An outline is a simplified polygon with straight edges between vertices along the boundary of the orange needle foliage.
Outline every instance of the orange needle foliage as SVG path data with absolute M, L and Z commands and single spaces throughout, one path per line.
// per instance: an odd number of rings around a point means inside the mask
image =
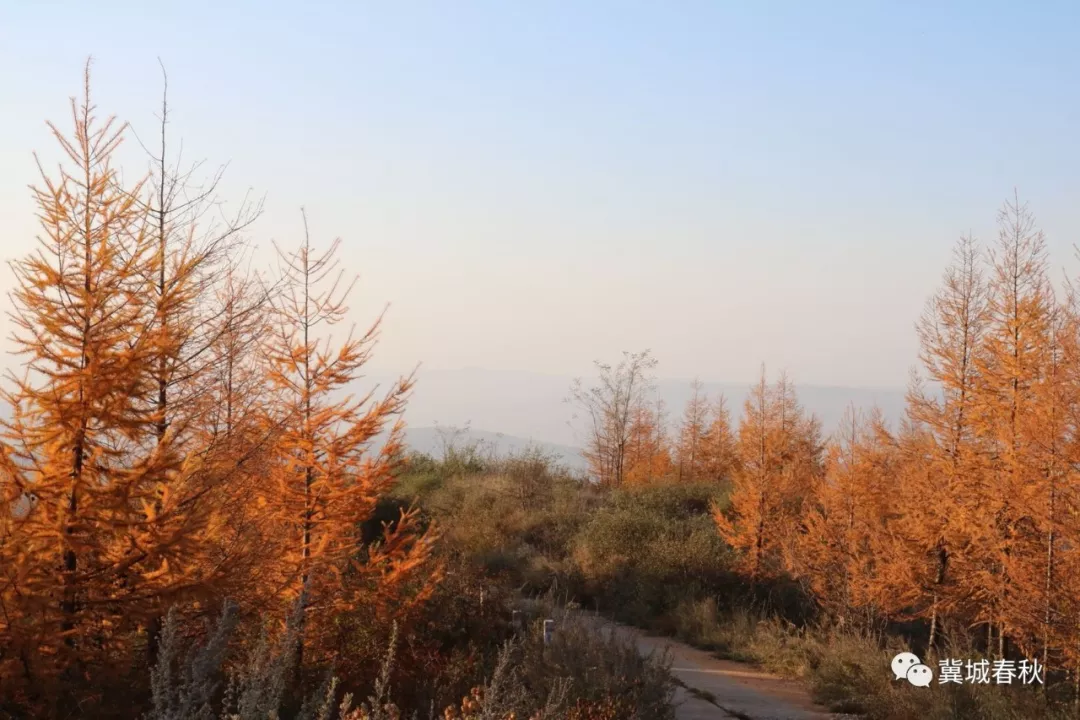
M 709 424 L 708 398 L 702 389 L 702 383 L 696 379 L 692 384 L 692 395 L 685 408 L 682 421 L 679 426 L 676 447 L 677 480 L 688 482 L 704 479 L 706 473 L 706 455 L 704 451 Z
M 296 252 L 278 251 L 283 270 L 283 287 L 272 303 L 272 330 L 265 346 L 269 361 L 268 375 L 276 400 L 264 420 L 275 432 L 268 477 L 256 498 L 265 511 L 268 534 L 276 544 L 276 575 L 284 598 L 292 599 L 307 585 L 312 628 L 322 628 L 331 614 L 364 603 L 396 604 L 405 600 L 398 593 L 428 558 L 434 534 L 415 532 L 416 511 L 404 513 L 380 544 L 362 549 L 359 525 L 371 516 L 380 497 L 389 490 L 401 465 L 403 424 L 394 418 L 402 412 L 413 379 L 403 377 L 379 399 L 369 393 L 357 399 L 348 393 L 377 341 L 381 317 L 359 338 L 351 333 L 337 346 L 322 329 L 340 323 L 346 316 L 345 300 L 353 284 L 344 282 L 335 257 L 341 242 L 335 240 L 323 254 L 312 253 L 305 221 L 305 241 Z M 434 574 L 412 600 L 423 599 L 433 590 Z M 389 430 L 377 452 L 371 448 L 384 430 Z
M 785 380 L 770 388 L 763 378 L 750 394 L 738 432 L 738 469 L 732 474 L 730 507 L 713 509 L 719 532 L 735 548 L 740 569 L 752 578 L 785 573 L 801 581 L 835 620 L 870 623 L 883 618 L 924 622 L 932 652 L 941 646 L 942 627 L 975 629 L 980 647 L 995 657 L 1025 656 L 1075 671 L 1080 661 L 1080 496 L 1080 313 L 1071 287 L 1060 298 L 1047 278 L 1045 242 L 1027 208 L 1014 199 L 1000 213 L 998 245 L 987 254 L 970 238 L 962 239 L 937 291 L 918 324 L 921 373 L 915 374 L 908 394 L 907 416 L 894 436 L 878 413 L 860 417 L 853 407 L 827 447 L 823 474 L 817 470 L 816 427 L 802 417 Z
M 955 247 L 953 264 L 946 271 L 941 288 L 931 300 L 917 328 L 921 346 L 920 358 L 926 380 L 916 377 L 908 394 L 908 413 L 913 426 L 907 438 L 909 469 L 903 484 L 904 512 L 897 528 L 903 539 L 897 549 L 906 571 L 886 578 L 885 586 L 893 608 L 907 607 L 931 622 L 931 644 L 936 637 L 940 615 L 972 604 L 963 592 L 974 569 L 970 562 L 971 529 L 977 521 L 965 515 L 985 493 L 984 454 L 975 428 L 977 357 L 988 323 L 988 290 L 982 273 L 978 246 L 966 237 Z
M 393 482 L 403 454 L 400 416 L 413 380 L 401 379 L 382 397 L 349 395 L 374 347 L 380 323 L 335 345 L 324 330 L 344 319 L 346 293 L 335 267 L 336 243 L 316 257 L 306 240 L 296 253 L 281 253 L 283 276 L 275 289 L 240 271 L 232 237 L 248 220 L 207 229 L 193 209 L 206 195 L 181 202 L 183 177 L 168 173 L 162 157 L 154 181 L 123 185 L 112 163 L 126 126 L 96 119 L 90 99 L 88 65 L 83 102 L 72 101 L 73 133 L 50 126 L 66 161 L 33 188 L 41 228 L 36 252 L 12 264 L 17 283 L 11 294 L 15 346 L 25 359 L 23 374 L 9 376 L 3 397 L 12 409 L 0 435 L 0 647 L 0 694 L 17 695 L 47 715 L 74 713 L 74 680 L 97 677 L 144 647 L 153 661 L 157 623 L 169 605 L 186 600 L 196 613 L 229 596 L 251 612 L 286 603 L 307 584 L 311 621 L 304 641 L 320 653 L 332 653 L 331 615 L 355 609 L 399 615 L 431 596 L 440 568 L 429 561 L 435 534 L 419 527 L 416 511 L 406 512 L 366 543 L 360 530 Z
M 202 481 L 207 458 L 182 453 L 176 431 L 157 432 L 154 370 L 176 352 L 175 336 L 161 329 L 156 305 L 146 282 L 157 275 L 161 260 L 146 230 L 146 216 L 137 200 L 144 186 L 122 187 L 110 160 L 123 139 L 124 125 L 95 119 L 87 74 L 84 101 L 72 104 L 73 133 L 70 137 L 49 125 L 68 162 L 54 176 L 41 169 L 42 184 L 34 190 L 41 227 L 38 251 L 12 265 L 18 284 L 12 293 L 15 345 L 25 358 L 25 375 L 12 378 L 5 393 L 14 417 L 4 424 L 0 485 L 6 507 L 14 509 L 1 524 L 0 637 L 16 651 L 20 672 L 30 679 L 64 666 L 70 673 L 115 651 L 149 612 L 150 601 L 205 584 L 212 564 L 199 544 L 212 517 Z
M 802 571 L 811 590 L 828 610 L 840 618 L 849 618 L 855 609 L 875 604 L 872 581 L 879 569 L 874 562 L 879 553 L 884 525 L 889 512 L 890 478 L 895 477 L 896 445 L 879 411 L 874 410 L 865 418 L 853 408 L 849 408 L 833 441 L 827 449 L 824 475 L 817 479 L 814 502 L 809 504 L 799 555 Z
M 729 507 L 725 510 L 713 506 L 714 518 L 721 535 L 738 553 L 740 567 L 754 580 L 775 575 L 787 567 L 795 567 L 798 554 L 795 542 L 798 535 L 804 503 L 810 497 L 821 466 L 821 446 L 817 421 L 804 413 L 795 396 L 793 384 L 783 375 L 773 387 L 768 385 L 763 367 L 760 381 L 753 388 L 745 403 L 743 419 L 738 432 L 738 472 L 732 477 Z
M 669 476 L 674 466 L 668 442 L 663 428 L 664 414 L 662 402 L 658 402 L 655 407 L 649 407 L 640 402 L 634 409 L 628 435 L 626 458 L 625 482 L 632 485 L 639 485 L 652 483 Z
M 712 411 L 712 419 L 702 439 L 701 452 L 702 471 L 706 479 L 719 482 L 730 480 L 739 467 L 737 440 L 736 435 L 732 427 L 731 418 L 724 396 L 720 394 Z

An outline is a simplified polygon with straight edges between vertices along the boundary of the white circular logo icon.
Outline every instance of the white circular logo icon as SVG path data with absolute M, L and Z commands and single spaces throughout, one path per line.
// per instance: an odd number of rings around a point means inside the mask
M 919 663 L 909 668 L 906 677 L 911 684 L 918 687 L 929 687 L 933 678 L 933 672 L 927 665 Z
M 909 652 L 901 652 L 894 657 L 891 662 L 891 668 L 897 680 L 905 678 L 909 669 L 913 666 L 921 663 L 920 659 L 914 654 Z
M 930 685 L 933 677 L 933 671 L 914 654 L 909 652 L 901 652 L 894 657 L 891 662 L 891 668 L 896 680 L 906 679 L 913 685 L 920 687 L 926 687 Z

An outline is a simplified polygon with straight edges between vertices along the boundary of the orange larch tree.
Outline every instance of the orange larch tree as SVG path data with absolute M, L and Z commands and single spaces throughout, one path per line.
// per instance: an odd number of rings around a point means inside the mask
M 738 433 L 739 470 L 733 478 L 729 505 L 726 509 L 713 504 L 713 517 L 722 536 L 739 554 L 739 566 L 753 580 L 792 568 L 797 559 L 796 538 L 802 531 L 802 512 L 804 503 L 812 497 L 816 477 L 821 473 L 821 447 L 818 421 L 804 413 L 795 396 L 794 387 L 784 374 L 774 386 L 768 385 L 763 367 L 761 378 L 748 395 Z
M 1046 496 L 1046 480 L 1035 435 L 1051 428 L 1040 421 L 1039 387 L 1052 365 L 1049 350 L 1055 299 L 1047 278 L 1045 240 L 1029 210 L 1015 198 L 1000 211 L 998 244 L 991 256 L 988 321 L 985 337 L 976 358 L 978 368 L 976 413 L 979 433 L 987 447 L 989 490 L 972 524 L 985 529 L 977 548 L 982 567 L 975 589 L 979 607 L 976 618 L 997 631 L 999 657 L 1004 654 L 1006 637 L 1020 638 L 1040 621 L 1029 612 L 1042 604 L 1030 600 L 1043 594 L 1040 556 L 1045 554 L 1041 532 L 1031 526 Z
M 826 451 L 826 471 L 816 485 L 813 501 L 806 514 L 805 528 L 799 553 L 806 583 L 824 608 L 832 614 L 841 617 L 849 614 L 853 605 L 852 588 L 858 576 L 858 554 L 861 549 L 859 523 L 862 512 L 859 502 L 859 486 L 862 479 L 859 474 L 861 429 L 859 414 L 850 406 L 841 421 L 839 429 Z
M 157 330 L 155 303 L 147 291 L 146 279 L 158 275 L 158 262 L 140 199 L 144 184 L 122 187 L 112 161 L 126 126 L 96 119 L 90 97 L 88 64 L 82 103 L 72 100 L 74 131 L 70 137 L 49 125 L 68 162 L 52 177 L 42 168 L 42 185 L 34 190 L 41 226 L 38 251 L 11 265 L 18 284 L 12 292 L 15 347 L 25 356 L 26 375 L 12 378 L 4 394 L 14 414 L 4 425 L 0 475 L 5 500 L 18 504 L 17 518 L 5 523 L 2 547 L 18 552 L 5 566 L 0 598 L 7 618 L 24 618 L 5 627 L 25 677 L 34 682 L 61 668 L 76 675 L 131 641 L 137 626 L 147 621 L 159 599 L 199 585 L 206 563 L 199 545 L 209 506 L 195 489 L 201 471 L 200 458 L 184 458 L 172 429 L 158 435 L 154 403 L 156 360 L 171 351 L 171 340 Z
M 895 477 L 896 446 L 880 411 L 875 409 L 866 417 L 850 406 L 827 449 L 825 473 L 818 479 L 813 499 L 806 513 L 806 526 L 799 552 L 805 580 L 822 605 L 842 622 L 853 618 L 857 609 L 867 609 L 872 616 L 875 609 L 872 589 L 888 513 L 887 500 L 893 488 L 887 484 Z
M 219 170 L 206 184 L 192 180 L 199 163 L 186 170 L 170 164 L 168 134 L 167 75 L 161 106 L 159 145 L 151 154 L 151 170 L 143 196 L 147 235 L 155 249 L 154 274 L 146 279 L 148 297 L 154 299 L 154 436 L 159 443 L 170 430 L 173 443 L 187 455 L 202 459 L 199 476 L 190 479 L 192 492 L 204 493 L 217 515 L 202 543 L 216 546 L 213 556 L 214 567 L 203 569 L 231 587 L 222 588 L 235 597 L 254 580 L 240 571 L 241 563 L 248 568 L 257 566 L 238 549 L 253 550 L 257 545 L 239 545 L 235 531 L 246 526 L 239 516 L 243 507 L 240 464 L 261 446 L 253 443 L 238 454 L 237 446 L 209 428 L 217 413 L 214 376 L 219 370 L 215 364 L 223 359 L 218 348 L 236 340 L 222 335 L 232 332 L 234 325 L 262 309 L 261 296 L 254 298 L 248 292 L 247 305 L 233 297 L 238 286 L 251 287 L 249 278 L 239 279 L 238 266 L 242 232 L 260 215 L 261 205 L 242 202 L 234 216 L 225 216 L 216 191 L 223 172 Z M 158 632 L 166 609 L 161 608 L 159 615 L 150 625 L 148 649 L 152 663 L 156 654 Z
M 1075 284 L 1069 284 L 1053 325 L 1051 367 L 1048 377 L 1054 383 L 1042 386 L 1041 421 L 1055 427 L 1063 420 L 1067 430 L 1064 439 L 1052 430 L 1048 434 L 1057 444 L 1044 441 L 1039 444 L 1047 477 L 1042 517 L 1046 546 L 1044 596 L 1044 665 L 1057 657 L 1061 667 L 1068 668 L 1072 676 L 1080 678 L 1080 483 L 1076 473 L 1080 465 L 1080 328 L 1080 301 Z
M 773 387 L 773 410 L 777 431 L 776 437 L 778 456 L 776 469 L 779 479 L 785 529 L 781 532 L 779 540 L 783 553 L 785 568 L 797 578 L 803 573 L 799 551 L 806 508 L 814 495 L 815 488 L 824 471 L 824 447 L 820 422 L 811 414 L 806 413 L 798 400 L 794 384 L 786 372 L 782 372 Z
M 1035 408 L 1029 428 L 1033 457 L 1041 477 L 1040 492 L 1033 497 L 1032 517 L 1041 541 L 1041 551 L 1032 557 L 1035 561 L 1026 566 L 1025 586 L 1041 588 L 1041 602 L 1032 604 L 1028 613 L 1024 636 L 1019 639 L 1023 646 L 1040 654 L 1044 665 L 1051 664 L 1051 650 L 1056 648 L 1062 660 L 1060 642 L 1073 647 L 1077 638 L 1070 623 L 1063 622 L 1069 615 L 1066 596 L 1061 589 L 1070 565 L 1075 570 L 1076 554 L 1074 543 L 1080 536 L 1080 525 L 1076 511 L 1080 506 L 1080 490 L 1075 463 L 1070 461 L 1070 447 L 1075 441 L 1074 418 L 1080 403 L 1076 346 L 1079 334 L 1070 302 L 1053 308 L 1047 339 L 1045 370 L 1034 391 Z
M 348 394 L 378 339 L 381 316 L 358 338 L 351 333 L 337 345 L 324 329 L 346 319 L 345 301 L 352 285 L 337 268 L 338 240 L 320 255 L 312 252 L 305 218 L 305 240 L 295 253 L 278 249 L 283 271 L 281 291 L 272 301 L 273 327 L 266 344 L 270 365 L 269 380 L 277 392 L 275 407 L 265 423 L 276 428 L 270 475 L 257 502 L 266 509 L 268 535 L 277 543 L 279 587 L 285 598 L 295 597 L 307 586 L 309 635 L 329 631 L 331 616 L 358 604 L 395 603 L 398 592 L 429 556 L 434 534 L 414 532 L 416 512 L 404 513 L 378 545 L 362 546 L 360 524 L 370 518 L 380 497 L 389 490 L 403 460 L 401 415 L 413 378 L 401 378 L 379 399 L 371 391 L 358 398 Z M 430 582 L 420 592 L 421 597 L 431 591 Z M 372 447 L 381 438 L 381 448 Z
M 972 602 L 963 596 L 967 578 L 973 570 L 968 552 L 972 544 L 972 516 L 985 494 L 981 446 L 975 434 L 976 356 L 989 322 L 988 290 L 980 268 L 980 249 L 973 239 L 965 236 L 958 243 L 939 290 L 930 301 L 917 327 L 923 376 L 915 375 L 908 393 L 908 415 L 913 427 L 907 436 L 908 474 L 900 496 L 909 500 L 902 509 L 904 542 L 895 548 L 909 557 L 907 572 L 896 572 L 891 597 L 906 597 L 916 615 L 928 617 L 930 624 L 930 647 L 934 647 L 941 616 Z M 930 601 L 920 607 L 922 597 Z
M 696 378 L 691 385 L 691 395 L 685 407 L 682 419 L 678 427 L 675 445 L 675 462 L 677 470 L 677 479 L 682 482 L 693 482 L 705 478 L 705 461 L 704 448 L 707 432 L 710 424 L 708 398 L 700 381 Z
M 269 320 L 268 289 L 258 276 L 241 272 L 236 263 L 229 261 L 213 286 L 212 312 L 206 320 L 209 345 L 204 351 L 207 357 L 198 374 L 200 389 L 187 396 L 199 413 L 190 420 L 193 447 L 216 467 L 206 491 L 213 493 L 217 530 L 207 538 L 214 550 L 214 560 L 221 569 L 217 582 L 218 592 L 252 611 L 273 600 L 275 560 L 274 542 L 268 542 L 264 536 L 273 527 L 264 523 L 264 509 L 252 502 L 270 477 L 278 426 L 266 419 L 275 415 L 274 405 L 280 394 L 267 380 L 268 366 L 260 345 L 266 340 Z
M 711 481 L 721 482 L 729 481 L 738 468 L 737 438 L 732 426 L 730 413 L 727 407 L 725 398 L 722 393 L 717 399 L 711 415 L 712 419 L 706 430 L 701 447 L 701 457 L 703 477 Z
M 725 509 L 713 504 L 713 516 L 721 535 L 739 554 L 739 567 L 753 579 L 779 569 L 776 552 L 777 536 L 782 522 L 780 502 L 780 483 L 776 473 L 776 431 L 771 414 L 771 400 L 764 367 L 759 381 L 752 389 L 745 402 L 743 415 L 738 430 L 738 450 L 741 471 L 733 478 L 729 504 Z
M 156 392 L 157 434 L 160 438 L 170 426 L 186 438 L 198 434 L 192 425 L 212 408 L 206 392 L 213 386 L 207 379 L 214 371 L 215 354 L 211 349 L 228 326 L 221 321 L 226 312 L 241 313 L 234 299 L 219 303 L 225 291 L 221 283 L 237 283 L 237 264 L 242 243 L 241 233 L 261 215 L 261 205 L 243 201 L 233 216 L 225 216 L 216 191 L 224 170 L 220 170 L 203 184 L 192 179 L 201 162 L 187 169 L 170 165 L 168 127 L 170 110 L 167 100 L 167 75 L 161 106 L 159 143 L 152 158 L 145 203 L 147 231 L 156 249 L 155 276 L 148 278 L 148 291 L 154 299 L 159 352 L 155 374 Z
M 630 429 L 626 458 L 625 483 L 635 485 L 648 484 L 666 479 L 671 475 L 673 466 L 671 454 L 663 428 L 664 417 L 662 401 L 658 400 L 656 406 L 651 407 L 641 403 L 634 409 Z

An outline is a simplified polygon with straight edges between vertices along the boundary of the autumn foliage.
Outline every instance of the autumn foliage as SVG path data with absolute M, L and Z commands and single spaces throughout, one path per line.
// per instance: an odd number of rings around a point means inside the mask
M 160 637 L 174 638 L 176 609 L 192 626 L 229 598 L 251 627 L 300 606 L 290 663 L 351 670 L 368 659 L 356 645 L 393 621 L 405 629 L 435 593 L 471 589 L 471 574 L 448 575 L 433 551 L 436 533 L 415 508 L 382 507 L 405 465 L 402 416 L 414 379 L 408 376 L 379 391 L 359 388 L 378 339 L 382 316 L 360 331 L 348 325 L 351 276 L 338 267 L 339 240 L 318 251 L 307 231 L 295 246 L 276 247 L 276 269 L 253 273 L 242 234 L 260 210 L 251 204 L 218 225 L 203 210 L 216 204 L 210 192 L 190 192 L 187 173 L 167 165 L 163 107 L 162 145 L 146 178 L 125 178 L 113 163 L 128 128 L 94 112 L 88 74 L 82 101 L 72 101 L 70 129 L 49 125 L 63 160 L 55 170 L 39 162 L 40 177 L 32 189 L 40 227 L 35 251 L 12 262 L 11 337 L 22 366 L 5 379 L 0 452 L 0 702 L 46 716 L 70 716 L 158 659 Z M 994 657 L 1034 657 L 1057 671 L 1080 672 L 1080 294 L 1052 282 L 1044 239 L 1027 207 L 1014 197 L 998 215 L 999 237 L 990 249 L 964 237 L 916 327 L 920 348 L 903 419 L 892 427 L 876 408 L 851 408 L 830 435 L 800 403 L 791 378 L 761 371 L 735 421 L 723 396 L 710 398 L 695 380 L 689 401 L 673 421 L 655 388 L 650 353 L 627 353 L 617 365 L 599 365 L 596 385 L 575 384 L 570 395 L 586 432 L 584 453 L 594 483 L 581 493 L 614 496 L 662 483 L 723 489 L 702 519 L 708 539 L 724 546 L 724 566 L 711 556 L 664 561 L 745 578 L 752 594 L 778 579 L 792 580 L 839 626 L 903 622 L 921 628 L 930 654 L 960 635 Z M 620 718 L 631 711 L 612 688 L 569 709 L 570 718 Z M 437 636 L 413 643 L 413 675 L 445 666 Z M 531 479 L 513 498 L 524 517 L 532 510 L 545 474 L 516 469 Z M 492 717 L 478 689 L 444 717 Z
M 239 233 L 253 217 L 250 212 L 216 227 L 181 185 L 186 181 L 160 158 L 147 178 L 123 177 L 113 163 L 127 126 L 96 116 L 87 75 L 83 100 L 73 100 L 69 131 L 49 125 L 63 156 L 58 170 L 39 163 L 41 178 L 33 189 L 40 226 L 37 250 L 13 263 L 13 342 L 24 363 L 3 388 L 8 412 L 0 442 L 0 691 L 43 713 L 70 711 L 70 688 L 109 669 L 152 662 L 161 621 L 168 607 L 206 608 L 232 597 L 248 612 L 279 615 L 307 584 L 311 624 L 304 643 L 311 653 L 334 653 L 337 639 L 327 628 L 326 613 L 358 609 L 385 619 L 402 615 L 427 597 L 439 574 L 428 558 L 433 535 L 416 527 L 414 512 L 395 518 L 374 542 L 359 533 L 388 487 L 401 456 L 401 415 L 412 380 L 404 378 L 378 398 L 366 392 L 351 395 L 377 340 L 378 320 L 365 331 L 334 338 L 328 326 L 344 324 L 348 286 L 335 271 L 337 241 L 318 255 L 306 236 L 296 251 L 282 250 L 278 277 L 245 272 Z
M 727 513 L 714 508 L 714 517 L 723 538 L 739 551 L 740 566 L 752 580 L 777 573 L 780 568 L 797 566 L 801 561 L 793 544 L 816 481 L 821 472 L 819 426 L 817 420 L 806 414 L 796 399 L 793 384 L 784 375 L 773 385 L 769 385 L 763 368 L 760 380 L 753 388 L 745 403 L 743 420 L 740 426 L 736 454 L 739 470 L 731 479 L 731 500 Z
M 718 531 L 737 551 L 742 570 L 751 578 L 785 575 L 799 579 L 833 618 L 850 622 L 884 620 L 924 622 L 930 649 L 941 647 L 944 628 L 966 633 L 992 657 L 1035 657 L 1048 666 L 1074 671 L 1080 662 L 1080 587 L 1076 586 L 1080 544 L 1078 493 L 1080 370 L 1078 306 L 1070 287 L 1056 288 L 1050 279 L 1044 239 L 1027 207 L 1013 199 L 999 214 L 999 238 L 990 250 L 965 237 L 917 326 L 921 351 L 908 396 L 908 411 L 900 426 L 891 430 L 879 412 L 852 409 L 826 445 L 819 444 L 817 427 L 803 416 L 786 381 L 767 386 L 764 378 L 751 390 L 738 431 L 739 469 L 732 477 L 730 507 L 714 508 Z
M 711 402 L 696 381 L 680 419 L 672 424 L 654 390 L 649 353 L 630 355 L 620 366 L 600 366 L 602 380 L 585 395 L 575 395 L 582 408 L 622 408 L 621 414 L 596 412 L 586 443 L 594 477 L 609 486 L 711 481 L 726 489 L 726 499 L 713 505 L 714 526 L 734 554 L 734 567 L 753 587 L 783 578 L 795 580 L 835 622 L 870 627 L 879 622 L 919 623 L 933 652 L 962 637 L 995 658 L 1036 657 L 1047 666 L 1075 673 L 1080 666 L 1080 476 L 1080 305 L 1072 285 L 1052 282 L 1045 241 L 1028 208 L 1015 197 L 1000 210 L 997 241 L 987 248 L 968 236 L 959 241 L 940 285 L 916 325 L 920 348 L 901 423 L 891 427 L 877 408 L 851 408 L 829 437 L 798 401 L 794 385 L 783 372 L 771 381 L 764 371 L 750 390 L 735 427 L 722 398 Z M 612 474 L 600 460 L 617 455 L 619 472 Z

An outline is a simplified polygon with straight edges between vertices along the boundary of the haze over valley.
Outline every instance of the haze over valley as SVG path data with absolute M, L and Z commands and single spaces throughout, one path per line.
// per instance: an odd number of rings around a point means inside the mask
M 452 369 L 431 369 L 421 366 L 417 373 L 417 383 L 405 415 L 409 441 L 418 451 L 441 453 L 443 436 L 435 428 L 468 428 L 472 432 L 459 434 L 459 440 L 480 440 L 504 452 L 519 449 L 530 442 L 543 446 L 576 468 L 583 467 L 579 452 L 584 438 L 582 421 L 574 422 L 575 407 L 566 402 L 574 377 L 517 371 L 474 368 Z M 826 433 L 831 432 L 850 406 L 862 410 L 877 406 L 891 423 L 896 424 L 904 414 L 904 388 L 859 388 L 829 387 L 797 384 L 799 397 L 806 410 L 819 418 Z M 657 378 L 655 398 L 661 400 L 667 408 L 669 431 L 674 429 L 691 394 L 691 380 L 661 377 Z M 722 393 L 735 421 L 740 417 L 751 383 L 710 382 L 703 380 L 703 389 L 712 400 Z M 371 371 L 359 385 L 366 387 L 376 384 L 386 388 L 398 375 L 385 371 Z

